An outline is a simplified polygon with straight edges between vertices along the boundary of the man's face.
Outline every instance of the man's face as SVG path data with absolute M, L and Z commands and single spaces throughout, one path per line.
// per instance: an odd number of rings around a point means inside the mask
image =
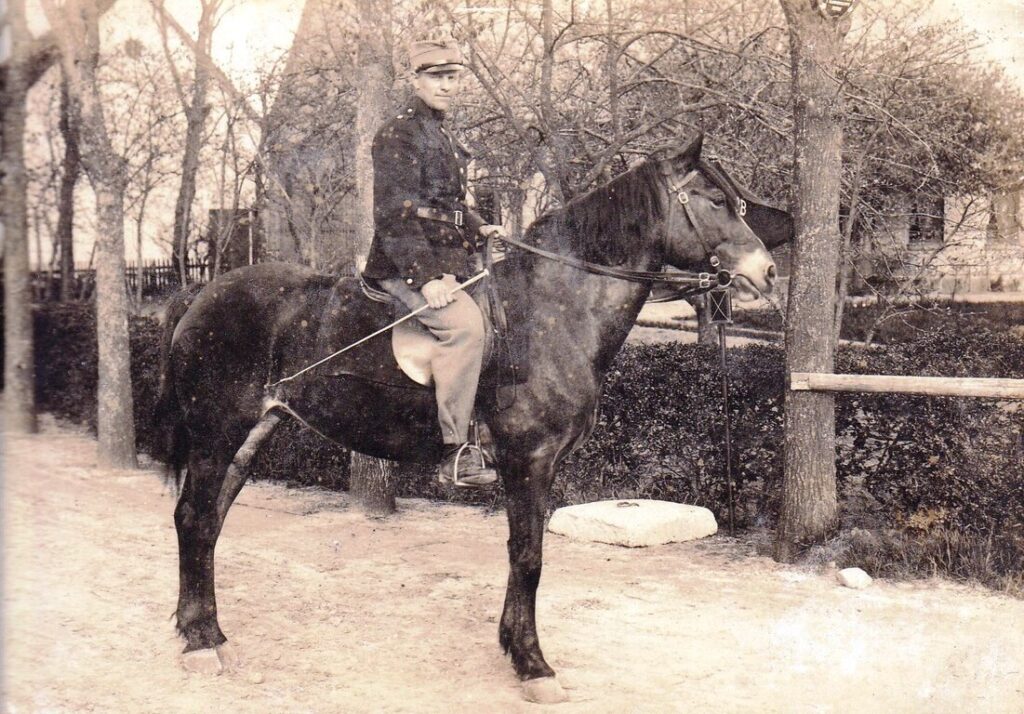
M 455 69 L 436 72 L 422 71 L 415 74 L 412 84 L 418 97 L 428 106 L 439 111 L 447 111 L 452 101 L 458 92 L 459 88 L 459 72 Z

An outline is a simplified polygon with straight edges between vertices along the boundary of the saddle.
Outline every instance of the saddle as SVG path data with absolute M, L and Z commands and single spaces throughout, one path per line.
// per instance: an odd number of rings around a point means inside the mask
M 319 374 L 331 376 L 354 376 L 369 381 L 394 387 L 431 389 L 433 385 L 432 362 L 438 341 L 414 316 L 382 334 L 335 357 L 317 370 Z M 321 359 L 388 325 L 408 313 L 407 308 L 387 293 L 362 278 L 343 277 L 333 286 L 317 337 L 316 358 Z M 528 335 L 519 320 L 517 325 L 507 330 L 497 329 L 491 290 L 477 290 L 472 295 L 483 315 L 486 339 L 480 386 L 503 387 L 523 383 L 528 377 L 527 361 Z M 519 310 L 512 309 L 510 317 L 520 317 Z

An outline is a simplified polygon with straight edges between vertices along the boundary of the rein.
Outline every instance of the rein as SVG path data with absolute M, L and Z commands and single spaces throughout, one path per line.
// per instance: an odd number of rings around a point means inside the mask
M 549 251 L 509 237 L 503 237 L 499 240 L 515 247 L 553 261 L 565 264 L 590 273 L 637 283 L 646 283 L 657 282 L 681 288 L 688 288 L 696 290 L 707 290 L 717 287 L 726 287 L 731 283 L 732 274 L 725 270 L 720 270 L 716 273 L 704 272 L 697 273 L 684 271 L 643 271 L 620 268 L 586 261 L 575 257 Z M 718 258 L 712 255 L 711 261 L 713 266 L 717 266 Z

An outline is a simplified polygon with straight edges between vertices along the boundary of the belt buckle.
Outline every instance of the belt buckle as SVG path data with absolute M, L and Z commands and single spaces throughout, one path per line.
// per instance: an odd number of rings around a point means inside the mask
M 463 218 L 463 212 L 460 210 L 454 210 L 454 219 L 455 217 L 454 223 L 457 227 L 461 227 L 464 225 Z

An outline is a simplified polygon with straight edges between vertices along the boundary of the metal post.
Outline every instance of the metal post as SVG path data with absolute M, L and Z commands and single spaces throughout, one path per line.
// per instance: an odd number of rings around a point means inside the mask
M 732 324 L 731 305 L 731 292 L 727 289 L 716 289 L 707 293 L 705 304 L 710 324 L 717 325 L 719 338 L 720 366 L 722 385 L 724 424 L 724 445 L 728 498 L 729 530 L 730 536 L 734 535 L 735 525 L 735 506 L 732 464 L 731 433 L 730 388 L 727 370 L 726 332 L 725 328 L 727 324 Z
M 722 380 L 722 389 L 724 416 L 724 430 L 726 473 L 728 489 L 729 507 L 729 530 L 730 536 L 734 535 L 735 514 L 734 509 L 734 495 L 732 465 L 730 396 L 730 391 L 726 360 L 726 340 L 725 323 L 718 324 L 720 355 L 720 365 Z

